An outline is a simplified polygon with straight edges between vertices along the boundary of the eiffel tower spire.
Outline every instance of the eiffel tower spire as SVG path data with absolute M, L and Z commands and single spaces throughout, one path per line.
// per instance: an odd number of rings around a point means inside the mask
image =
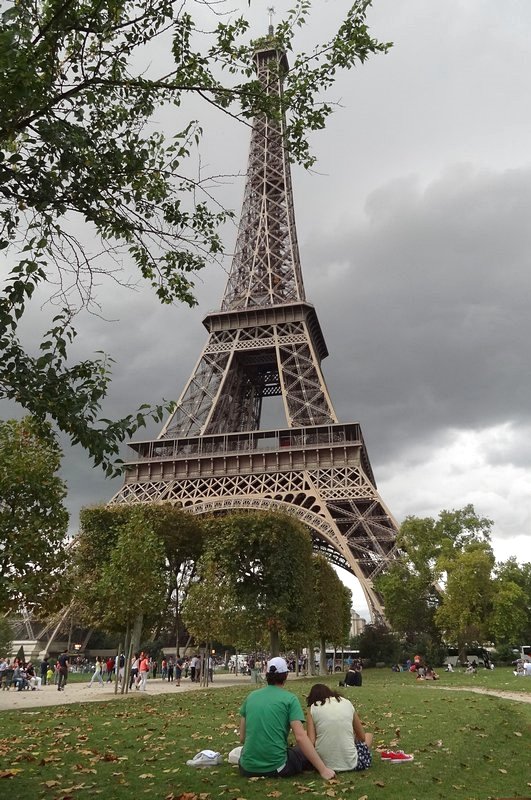
M 246 186 L 234 258 L 222 305 L 222 310 L 230 310 L 303 301 L 305 297 L 296 232 L 290 167 L 285 141 L 285 118 L 275 119 L 261 114 L 254 122 L 249 155 Z M 275 48 L 258 49 L 255 56 L 258 77 L 267 94 L 282 97 L 283 76 L 288 68 L 286 56 Z
M 204 324 L 210 335 L 196 367 L 160 437 L 168 437 L 260 429 L 263 397 L 279 395 L 283 397 L 287 426 L 297 427 L 338 421 L 319 364 L 328 353 L 315 310 L 305 299 L 296 232 L 290 169 L 285 140 L 285 118 L 272 119 L 263 114 L 256 118 L 253 126 L 243 206 L 233 261 L 220 311 L 205 317 Z M 281 97 L 284 74 L 288 67 L 285 54 L 269 45 L 256 51 L 257 74 L 266 92 Z
M 243 205 L 234 256 L 220 310 L 204 317 L 208 339 L 173 412 L 156 440 L 130 443 L 137 456 L 126 463 L 125 484 L 113 499 L 114 503 L 171 501 L 194 513 L 219 513 L 232 509 L 281 510 L 302 520 L 312 531 L 314 548 L 358 578 L 373 616 L 384 619 L 384 608 L 372 581 L 396 555 L 397 526 L 379 496 L 359 424 L 338 422 L 321 369 L 321 360 L 329 355 L 315 310 L 305 297 L 295 224 L 292 187 L 283 116 L 272 119 L 260 114 L 254 121 Z M 288 67 L 286 55 L 277 48 L 273 37 L 267 37 L 256 50 L 256 68 L 263 88 L 277 100 L 281 98 L 283 77 Z M 263 399 L 281 396 L 287 425 L 274 431 L 261 428 Z

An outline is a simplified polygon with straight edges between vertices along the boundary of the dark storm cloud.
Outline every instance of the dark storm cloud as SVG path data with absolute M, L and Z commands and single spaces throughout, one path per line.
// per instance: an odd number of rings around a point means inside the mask
M 442 177 L 423 188 L 412 177 L 381 187 L 368 198 L 363 219 L 345 209 L 335 232 L 307 240 L 306 264 L 309 268 L 312 298 L 316 302 L 331 354 L 324 366 L 340 417 L 359 419 L 370 434 L 371 449 L 379 460 L 391 457 L 409 442 L 438 436 L 447 428 L 481 428 L 511 420 L 522 422 L 530 420 L 531 371 L 529 364 L 530 315 L 527 304 L 531 289 L 531 229 L 528 223 L 528 210 L 531 206 L 531 169 L 513 170 L 498 174 L 461 166 L 448 169 Z

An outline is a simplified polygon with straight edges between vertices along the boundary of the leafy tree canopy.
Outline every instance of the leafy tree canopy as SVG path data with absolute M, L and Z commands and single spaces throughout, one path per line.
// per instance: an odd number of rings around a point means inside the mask
M 80 529 L 71 551 L 71 584 L 76 587 L 75 600 L 77 612 L 86 624 L 101 626 L 120 631 L 125 630 L 138 615 L 146 614 L 146 623 L 163 620 L 172 602 L 172 595 L 179 590 L 176 577 L 187 561 L 194 564 L 203 547 L 202 529 L 197 518 L 169 504 L 155 504 L 98 506 L 82 509 L 80 516 Z
M 59 577 L 64 565 L 68 514 L 64 505 L 66 490 L 65 484 L 58 476 L 61 454 L 49 427 L 28 417 L 20 421 L 0 421 L 0 611 L 20 609 L 22 604 L 33 610 L 51 609 L 64 601 Z
M 435 616 L 437 622 L 444 634 L 445 641 L 456 641 L 461 650 L 461 657 L 464 658 L 466 644 L 481 643 L 489 638 L 489 622 L 492 609 L 493 587 L 492 572 L 495 561 L 491 547 L 486 543 L 474 542 L 451 559 L 451 569 L 448 573 L 447 581 L 441 604 L 437 610 Z
M 262 631 L 270 631 L 271 652 L 277 655 L 281 633 L 292 634 L 314 632 L 313 584 L 307 577 L 312 574 L 312 545 L 310 535 L 305 527 L 295 519 L 281 513 L 241 512 L 213 518 L 207 525 L 206 558 L 213 562 L 225 577 L 231 594 L 241 613 L 248 613 L 254 625 L 258 621 Z
M 247 20 L 224 18 L 224 4 L 162 0 L 39 0 L 5 3 L 0 18 L 0 249 L 3 254 L 4 285 L 0 300 L 0 397 L 17 401 L 38 419 L 50 418 L 112 475 L 120 443 L 145 423 L 147 414 L 159 420 L 164 409 L 143 407 L 115 423 L 99 417 L 107 391 L 112 361 L 105 356 L 72 363 L 69 346 L 76 335 L 72 317 L 83 307 L 100 310 L 93 290 L 103 274 L 119 281 L 121 260 L 126 256 L 163 303 L 194 303 L 194 275 L 222 251 L 218 227 L 228 216 L 210 197 L 207 181 L 195 178 L 189 160 L 201 136 L 201 126 L 178 110 L 186 95 L 192 95 L 244 122 L 257 113 L 288 116 L 287 135 L 292 157 L 307 167 L 314 161 L 308 148 L 308 131 L 322 128 L 332 108 L 319 94 L 330 87 L 338 69 L 346 69 L 389 47 L 370 37 L 365 19 L 370 0 L 354 1 L 333 38 L 292 59 L 282 99 L 267 94 L 256 80 Z M 38 289 L 62 308 L 36 351 L 27 352 L 20 339 L 19 324 Z M 294 31 L 311 18 L 309 0 L 297 0 L 268 42 L 291 51 Z M 157 127 L 157 112 L 169 105 L 175 107 L 177 133 L 167 139 Z
M 477 595 L 470 607 L 471 617 L 463 608 L 456 626 L 447 624 L 450 611 L 437 611 L 443 602 L 449 610 L 450 596 L 454 604 L 459 603 L 459 592 L 456 588 L 467 563 L 469 574 L 473 563 L 478 569 L 484 566 L 483 558 L 491 571 L 495 561 L 490 544 L 491 520 L 479 516 L 471 504 L 462 509 L 440 512 L 437 518 L 407 517 L 401 526 L 397 540 L 400 551 L 398 559 L 375 581 L 384 598 L 386 614 L 394 630 L 406 636 L 411 643 L 421 634 L 427 636 L 435 645 L 443 638 L 450 641 L 466 635 L 472 637 L 474 625 L 480 631 Z M 470 597 L 470 591 L 489 596 L 483 611 L 489 609 L 491 577 L 484 588 L 481 579 L 471 581 L 463 600 Z

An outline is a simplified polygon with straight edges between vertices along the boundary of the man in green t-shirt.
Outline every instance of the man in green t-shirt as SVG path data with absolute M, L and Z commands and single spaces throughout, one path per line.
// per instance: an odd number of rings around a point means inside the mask
M 268 662 L 266 675 L 267 687 L 250 693 L 240 708 L 240 741 L 244 744 L 239 763 L 240 773 L 246 777 L 290 777 L 301 772 L 310 765 L 315 768 L 324 779 L 329 780 L 335 777 L 335 773 L 324 764 L 309 739 L 303 726 L 305 718 L 301 705 L 297 697 L 284 689 L 288 673 L 287 663 L 283 658 L 275 657 Z M 288 747 L 289 730 L 293 731 L 297 743 L 296 747 Z

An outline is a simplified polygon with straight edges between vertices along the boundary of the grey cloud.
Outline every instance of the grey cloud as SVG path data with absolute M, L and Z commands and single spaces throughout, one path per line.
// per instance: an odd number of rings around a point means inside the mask
M 475 171 L 469 167 L 455 167 L 423 190 L 412 177 L 381 187 L 367 201 L 365 218 L 343 215 L 332 235 L 309 238 L 306 244 L 307 283 L 320 315 L 331 354 L 325 366 L 332 393 L 342 417 L 355 415 L 370 432 L 378 458 L 389 458 L 410 439 L 418 439 L 451 426 L 480 428 L 513 419 L 529 420 L 530 373 L 528 351 L 531 321 L 527 306 L 531 288 L 529 261 L 531 238 L 527 211 L 531 206 L 531 169 L 521 169 L 498 174 Z M 336 264 L 323 272 L 319 264 Z

